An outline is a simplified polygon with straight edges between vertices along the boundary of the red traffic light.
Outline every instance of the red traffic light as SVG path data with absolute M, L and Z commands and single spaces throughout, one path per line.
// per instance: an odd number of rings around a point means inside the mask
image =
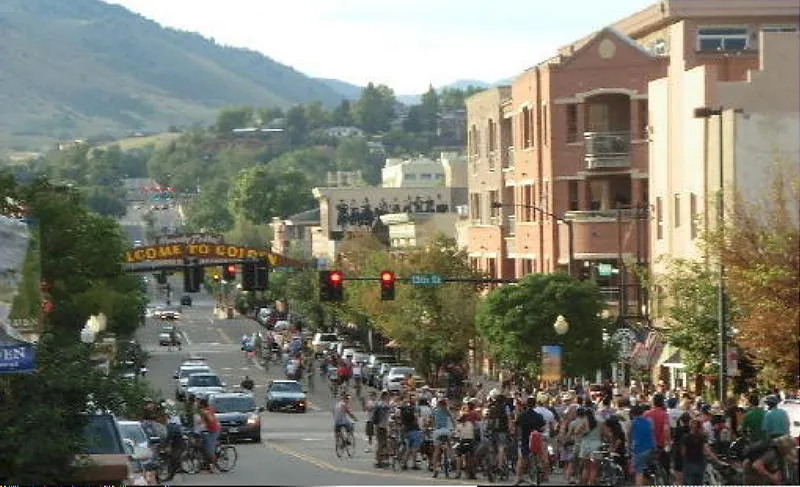
M 228 273 L 233 274 L 237 273 L 236 272 L 236 265 L 234 264 L 229 264 L 226 269 Z
M 339 271 L 333 271 L 328 274 L 329 281 L 333 284 L 337 285 L 341 284 L 341 283 L 343 279 L 343 274 Z
M 393 273 L 389 271 L 382 271 L 380 274 L 380 280 L 384 283 L 392 283 L 395 279 L 395 277 Z

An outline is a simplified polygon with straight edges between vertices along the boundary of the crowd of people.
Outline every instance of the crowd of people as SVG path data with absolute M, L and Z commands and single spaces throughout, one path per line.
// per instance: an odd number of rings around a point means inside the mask
M 521 484 L 530 461 L 537 461 L 544 481 L 553 470 L 560 469 L 566 483 L 588 485 L 597 484 L 601 451 L 621 467 L 622 472 L 639 486 L 658 480 L 653 471 L 660 470 L 663 483 L 696 485 L 708 481 L 707 467 L 710 463 L 723 471 L 733 472 L 741 482 L 763 484 L 784 484 L 794 481 L 788 472 L 797 471 L 797 441 L 789 435 L 789 421 L 785 411 L 777 407 L 779 399 L 776 395 L 750 396 L 748 407 L 734 407 L 726 411 L 688 393 L 672 393 L 661 387 L 652 393 L 629 396 L 614 395 L 610 388 L 582 396 L 573 391 L 525 391 L 506 386 L 488 390 L 477 384 L 460 402 L 447 398 L 445 389 L 435 392 L 426 386 L 396 394 L 370 392 L 363 402 L 369 451 L 375 446 L 375 467 L 385 467 L 392 452 L 387 449 L 387 438 L 396 436 L 408 446 L 400 468 L 419 469 L 420 459 L 426 458 L 433 476 L 438 476 L 438 458 L 448 439 L 453 441 L 457 475 L 474 479 L 481 469 L 506 469 Z M 334 427 L 352 429 L 351 397 L 345 392 L 335 407 Z

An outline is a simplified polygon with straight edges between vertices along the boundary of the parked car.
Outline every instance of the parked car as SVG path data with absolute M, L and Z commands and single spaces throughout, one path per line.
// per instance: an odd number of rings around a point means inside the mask
M 156 317 L 161 320 L 166 320 L 171 321 L 180 319 L 181 315 L 180 311 L 173 309 L 163 309 L 156 312 Z
M 192 306 L 192 299 L 190 295 L 186 294 L 182 296 L 180 300 L 180 304 L 183 306 Z
M 153 456 L 153 452 L 150 446 L 150 441 L 140 422 L 136 421 L 118 420 L 117 424 L 124 441 L 129 441 L 134 448 L 140 449 L 144 452 L 146 457 L 145 461 Z
M 82 454 L 75 459 L 75 479 L 62 479 L 64 484 L 74 483 L 89 484 L 133 484 L 138 480 L 131 477 L 134 470 L 131 455 L 124 446 L 123 438 L 113 415 L 106 413 L 86 414 L 87 422 L 83 430 L 83 443 Z
M 251 393 L 232 392 L 230 393 L 219 393 L 211 394 L 208 399 L 209 403 L 216 411 L 215 415 L 220 423 L 223 434 L 227 433 L 232 438 L 242 438 L 251 439 L 256 442 L 261 442 L 261 419 L 259 413 L 263 412 L 265 408 L 257 406 Z
M 403 383 L 407 378 L 416 374 L 415 369 L 410 367 L 392 367 L 383 379 L 383 384 L 382 389 L 392 392 L 392 391 L 401 392 L 403 388 Z
M 294 380 L 273 380 L 268 386 L 266 390 L 266 408 L 268 411 L 285 410 L 293 410 L 301 413 L 305 413 L 307 409 L 307 402 L 306 391 L 303 390 L 300 383 Z
M 211 394 L 225 392 L 226 384 L 214 373 L 207 372 L 203 373 L 195 373 L 189 376 L 186 386 L 186 393 L 195 395 L 197 397 L 206 397 Z
M 328 349 L 329 344 L 338 342 L 339 340 L 338 336 L 334 333 L 316 333 L 312 341 L 312 346 L 314 351 L 317 355 L 321 355 L 324 351 Z
M 783 409 L 786 411 L 789 418 L 790 426 L 790 433 L 797 441 L 800 445 L 800 400 L 794 399 L 788 399 L 779 404 L 779 408 Z

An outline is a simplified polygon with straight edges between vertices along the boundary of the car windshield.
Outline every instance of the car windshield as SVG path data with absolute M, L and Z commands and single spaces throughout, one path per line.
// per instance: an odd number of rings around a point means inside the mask
M 270 387 L 270 391 L 275 392 L 301 392 L 301 389 L 299 383 L 273 383 Z
M 337 341 L 337 336 L 334 334 L 322 334 L 319 339 L 320 342 L 332 342 Z
M 214 375 L 193 375 L 189 377 L 188 385 L 191 387 L 217 387 L 221 386 L 218 376 Z
M 210 368 L 193 368 L 191 369 L 182 369 L 180 373 L 180 378 L 185 378 L 190 376 L 194 374 L 202 373 L 206 373 L 210 372 Z
M 83 449 L 84 453 L 89 454 L 125 454 L 124 448 L 121 442 L 116 423 L 112 417 L 107 415 L 100 415 L 98 416 L 89 416 L 88 421 L 83 431 L 83 438 L 84 442 Z
M 394 375 L 410 375 L 414 373 L 415 372 L 413 368 L 403 367 L 398 367 L 400 368 L 395 368 L 391 370 L 391 374 Z
M 148 439 L 145 434 L 141 426 L 137 423 L 131 423 L 119 423 L 119 428 L 123 438 L 128 439 L 132 441 L 136 444 L 143 444 L 148 442 Z
M 176 329 L 172 326 L 165 326 L 161 328 L 161 332 L 164 333 L 170 333 Z
M 254 411 L 256 407 L 254 399 L 252 397 L 242 396 L 240 397 L 221 397 L 213 398 L 210 402 L 211 406 L 219 413 L 244 412 Z

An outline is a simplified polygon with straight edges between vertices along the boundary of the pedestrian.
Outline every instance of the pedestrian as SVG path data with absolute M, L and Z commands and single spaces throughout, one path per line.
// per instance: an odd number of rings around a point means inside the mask
M 630 428 L 630 439 L 632 450 L 632 464 L 635 477 L 635 481 L 638 486 L 644 485 L 644 472 L 646 468 L 650 463 L 656 446 L 652 422 L 643 417 L 643 407 L 637 404 L 631 408 L 630 414 L 632 418 Z
M 372 415 L 377 403 L 377 399 L 375 391 L 370 391 L 363 403 L 363 410 L 365 414 L 365 431 L 367 438 L 367 445 L 364 450 L 364 453 L 370 453 L 373 442 L 373 438 L 375 433 L 375 426 Z
M 205 432 L 203 439 L 205 452 L 207 457 L 209 473 L 216 473 L 216 447 L 221 428 L 220 424 L 216 417 L 216 412 L 213 407 L 209 405 L 207 398 L 203 397 L 199 401 L 201 419 Z
M 688 485 L 702 485 L 704 482 L 704 475 L 706 468 L 706 457 L 710 458 L 720 464 L 719 460 L 712 452 L 703 429 L 702 422 L 698 420 L 692 420 L 689 434 L 682 438 L 681 446 L 683 458 L 683 482 Z

